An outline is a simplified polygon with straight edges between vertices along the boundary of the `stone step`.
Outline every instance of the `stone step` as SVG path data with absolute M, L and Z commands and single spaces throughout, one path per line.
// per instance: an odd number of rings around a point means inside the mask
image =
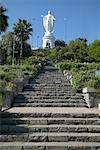
M 46 92 L 43 92 L 39 91 L 41 92 L 35 91 L 31 91 L 29 92 L 25 91 L 21 94 L 17 95 L 18 98 L 22 98 L 25 97 L 29 98 L 33 96 L 42 96 L 40 95 L 45 96 L 64 96 L 68 99 L 83 99 L 83 96 L 78 96 L 80 97 L 73 95 L 68 95 L 68 92 L 60 92 L 60 90 L 58 94 L 58 92 L 51 91 L 50 93 L 50 91 Z
M 89 132 L 96 133 L 100 133 L 100 125 L 60 125 L 56 124 L 54 125 L 36 125 L 38 126 L 34 125 L 30 125 L 29 128 L 29 132 L 81 132 L 79 133 L 84 132 Z
M 37 84 L 36 85 L 35 84 L 30 84 L 30 86 L 37 86 L 37 87 L 40 85 L 40 86 L 42 86 L 42 87 L 53 87 L 56 86 L 56 87 L 68 87 L 68 88 L 72 88 L 71 84 L 69 82 L 66 82 L 65 81 L 58 84 L 59 83 L 53 82 L 53 81 L 47 81 L 45 79 L 41 81 L 37 81 Z M 26 85 L 29 86 L 29 84 Z M 44 80 L 45 80 L 45 81 Z M 43 82 L 44 81 L 44 82 Z
M 70 82 L 69 82 L 65 79 L 60 78 L 58 79 L 56 78 L 55 80 L 53 76 L 51 79 L 49 78 L 51 77 L 45 78 L 47 77 L 41 78 L 39 75 L 38 79 L 34 79 L 36 80 L 32 79 L 28 84 L 29 85 L 30 84 L 31 85 L 35 85 L 33 84 L 40 85 L 38 84 L 43 85 L 55 85 L 53 84 L 58 85 L 66 85 L 67 87 L 67 85 L 71 86 Z M 49 79 L 52 80 L 50 84 L 47 83 L 46 81 L 50 80 Z M 44 82 L 39 82 L 42 81 L 43 81 L 44 79 Z
M 55 77 L 61 77 L 64 78 L 63 74 L 58 71 L 58 70 L 53 72 L 49 71 L 46 71 L 46 70 L 42 73 L 38 75 L 41 76 L 46 76 L 44 75 L 48 76 L 52 76 L 51 75 Z M 55 73 L 55 76 L 54 75 Z
M 56 78 L 53 76 L 49 76 L 51 77 L 43 77 L 45 78 L 40 77 L 35 79 L 35 80 L 37 83 L 46 84 L 50 83 L 51 84 L 66 84 L 71 85 L 69 84 L 70 82 L 69 81 L 63 78 Z M 33 80 L 34 80 L 34 79 L 33 78 Z M 32 81 L 31 82 L 32 84 Z M 43 81 L 44 81 L 44 82 L 43 83 Z
M 54 112 L 52 111 L 51 107 L 46 109 L 50 110 L 51 109 L 52 113 L 51 112 L 49 113 L 45 111 L 43 112 L 36 112 L 38 111 L 32 112 L 22 112 L 18 111 L 17 113 L 13 113 L 12 111 L 12 113 L 6 112 L 0 112 L 0 118 L 21 118 L 26 117 L 41 118 L 39 117 L 46 118 L 54 118 L 54 119 L 59 117 L 60 119 L 63 118 L 74 118 L 72 119 L 77 118 L 88 118 L 86 119 L 91 118 L 99 118 L 99 114 L 97 113 L 91 113 L 93 112 L 89 113 L 85 112 L 82 113 L 78 112 L 80 113 L 76 112 L 78 113 L 73 112 L 72 114 L 72 112 L 68 113 L 61 112 L 61 111 L 60 109 L 58 114 L 58 112 Z M 46 108 L 43 108 L 44 111 Z M 40 109 L 38 106 L 39 110 L 40 110 Z M 28 109 L 27 107 L 26 110 Z M 34 109 L 33 107 L 32 109 Z M 30 109 L 31 111 L 31 108 Z M 63 108 L 62 109 L 63 111 Z M 66 109 L 67 111 L 67 108 Z
M 70 101 L 70 100 L 76 100 L 77 101 L 77 100 L 84 100 L 84 98 L 81 97 L 78 97 L 78 98 L 77 97 L 72 97 L 67 95 L 67 93 L 66 94 L 60 93 L 57 94 L 57 93 L 34 93 L 34 92 L 29 94 L 23 94 L 23 95 L 19 95 L 16 97 L 16 99 L 31 99 L 35 97 L 37 98 L 37 97 L 42 97 L 45 98 L 46 97 L 47 98 L 47 97 L 51 97 L 51 98 L 53 97 L 53 98 L 56 97 L 60 99 L 65 99 Z M 60 98 L 59 97 L 60 97 Z
M 29 86 L 31 87 L 28 86 L 23 89 L 31 89 L 29 88 L 35 89 L 33 88 L 38 89 L 42 88 L 45 89 L 49 89 L 47 90 L 51 89 L 55 89 L 59 90 L 60 88 L 60 90 L 64 89 L 68 90 L 72 90 L 72 87 L 68 86 L 47 86 L 49 87 L 43 86 L 45 87 L 41 86 L 37 86 L 33 85 L 35 86 Z
M 52 83 L 52 82 L 49 83 L 49 82 L 45 81 L 42 83 L 42 81 L 38 82 L 38 84 L 31 84 L 30 85 L 29 84 L 26 87 L 28 87 L 28 86 L 35 86 L 35 87 L 68 87 L 68 88 L 72 88 L 72 86 L 68 82 L 66 85 L 65 83 L 60 83 L 60 84 L 57 84 L 57 83 Z M 42 84 L 45 83 L 45 85 Z M 45 80 L 45 79 L 44 79 Z
M 48 102 L 48 103 L 45 102 L 41 103 L 39 102 L 35 103 L 37 102 L 31 103 L 27 103 L 29 102 L 25 103 L 15 103 L 14 102 L 13 107 L 87 107 L 86 103 L 80 103 L 82 102 L 78 103 L 66 103 L 68 102 L 64 103 L 59 103 L 61 102 L 55 103 L 56 102 L 52 103 Z
M 56 81 L 55 83 L 56 80 L 52 80 L 51 78 L 51 81 L 48 77 L 47 81 L 44 77 L 44 79 L 39 80 L 41 79 L 35 81 L 39 84 L 44 84 L 42 83 L 47 84 L 49 85 L 50 84 L 56 84 Z M 63 81 L 61 82 L 62 84 L 67 83 L 66 87 L 67 86 L 71 87 L 70 83 L 68 82 L 70 81 Z
M 60 93 L 60 90 L 55 90 L 57 91 L 53 90 L 48 90 L 44 89 L 46 90 L 41 89 L 35 90 L 37 89 L 31 89 L 27 90 L 24 90 L 24 92 L 23 94 L 22 92 L 23 96 L 25 92 L 25 96 L 26 95 L 32 96 L 30 95 L 34 96 L 36 94 L 42 95 L 44 93 L 48 94 L 48 93 L 52 95 L 52 94 L 59 93 Z M 71 97 L 75 95 L 75 92 L 73 91 L 68 91 L 64 90 L 63 92 L 66 92 L 65 96 L 67 97 Z M 80 98 L 81 98 L 81 97 L 80 96 Z
M 6 134 L 0 135 L 0 142 L 13 142 L 17 141 L 21 142 L 19 141 L 28 142 L 69 142 L 73 141 L 80 142 L 78 141 L 83 142 L 100 142 L 100 134 L 98 133 L 69 133 L 63 132 L 65 133 L 61 132 L 63 133 L 59 132 L 61 133 L 53 132 L 54 133 L 47 132 L 43 132 L 41 133 L 34 133 L 30 134 L 26 133 L 20 134 L 21 133 L 11 134 Z
M 40 74 L 38 75 L 40 76 L 44 76 L 42 77 L 46 76 L 44 75 L 49 76 L 60 77 L 64 78 L 63 74 L 58 71 L 50 72 L 52 71 L 48 71 L 44 70 L 46 71 Z M 55 75 L 56 76 L 54 76 L 54 75 Z
M 27 86 L 23 89 L 32 89 L 30 88 L 34 89 L 32 88 L 36 89 L 40 89 L 43 88 L 44 90 L 46 89 L 50 90 L 48 89 L 59 89 L 57 90 L 62 89 L 66 89 L 66 91 L 71 91 L 72 89 L 72 87 L 66 86 L 54 86 L 56 85 L 52 86 L 37 86 L 33 85 L 35 86 Z
M 50 86 L 52 87 L 48 86 L 43 86 L 45 87 L 39 86 L 34 86 L 36 85 L 32 86 L 27 86 L 24 88 L 25 90 L 28 89 L 34 89 L 34 88 L 38 90 L 39 89 L 43 88 L 45 90 L 46 89 L 50 90 L 54 89 L 61 90 L 63 89 L 66 90 L 64 89 L 68 90 L 72 90 L 72 87 L 62 86 Z
M 42 85 L 40 81 L 38 84 L 39 85 L 34 84 L 30 84 L 30 83 L 26 85 L 27 88 L 34 87 L 40 88 L 38 87 L 42 88 L 40 87 L 45 88 L 50 88 L 48 87 L 52 88 L 56 88 L 54 87 L 58 88 L 62 88 L 63 86 L 63 88 L 72 89 L 72 86 L 69 84 L 70 85 L 66 84 L 68 85 L 61 84 L 57 85 L 59 84 L 56 84 L 52 83 L 54 84 L 47 83 L 46 85 Z M 43 81 L 43 83 L 44 83 L 44 82 Z
M 39 84 L 37 83 L 43 84 L 47 84 L 47 86 L 49 82 L 51 86 L 51 84 L 56 84 L 58 85 L 59 84 L 63 84 L 70 85 L 70 82 L 68 80 L 59 78 L 50 77 L 46 78 L 47 77 L 42 78 L 40 77 L 37 79 L 35 79 L 36 83 Z M 29 83 L 34 83 L 32 81 Z M 43 81 L 44 81 L 44 82 L 43 83 Z
M 67 86 L 71 87 L 71 86 L 70 82 L 65 80 L 66 81 L 61 80 L 63 81 L 59 80 L 57 82 L 56 78 L 55 80 L 51 79 L 51 81 L 48 77 L 48 79 L 44 78 L 45 79 L 36 79 L 36 83 L 37 87 L 38 85 L 47 86 L 47 85 L 50 86 L 55 86 L 53 85 L 60 86 Z M 34 84 L 33 84 L 32 81 L 30 85 L 36 85 Z M 28 83 L 28 85 L 29 85 L 29 84 Z
M 66 78 L 64 76 L 60 76 L 62 75 L 57 73 L 57 72 L 53 74 L 49 73 L 51 74 L 45 72 L 44 76 L 43 74 L 42 74 L 38 76 L 39 77 L 35 79 L 37 80 L 41 80 L 46 78 L 47 79 L 53 80 L 54 82 L 54 80 L 57 81 L 66 81 Z
M 82 99 L 77 99 L 79 100 L 75 99 L 77 100 L 69 99 L 54 99 L 50 98 L 52 99 L 47 98 L 43 99 L 45 98 L 41 99 L 41 96 L 40 99 L 37 99 L 33 97 L 29 98 L 31 99 L 25 98 L 21 99 L 17 98 L 15 99 L 14 103 L 70 103 L 68 104 L 73 103 L 84 103 L 86 102 Z
M 65 81 L 67 79 L 63 76 L 60 76 L 62 75 L 57 72 L 51 73 L 44 72 L 46 73 L 44 75 L 42 74 L 38 76 L 39 77 L 35 79 L 37 80 L 42 79 L 46 78 L 46 79 L 50 78 L 51 81 L 51 79 L 54 80 L 54 79 L 58 81 L 60 80 L 61 81 Z
M 56 74 L 58 73 L 50 74 L 46 73 L 43 75 L 44 74 L 37 76 L 39 77 L 35 79 L 37 80 L 35 81 L 44 79 L 48 80 L 49 79 L 53 81 L 66 81 L 67 82 L 66 78 L 63 76 Z
M 32 85 L 34 85 L 36 84 L 36 86 L 40 85 L 45 86 L 55 86 L 53 85 L 58 86 L 65 86 L 72 87 L 70 83 L 70 81 L 64 80 L 66 81 L 59 79 L 58 81 L 55 79 L 56 80 L 52 79 L 50 81 L 50 78 L 46 79 L 46 78 L 42 79 L 36 79 L 36 83 L 35 84 L 33 83 L 35 82 L 31 82 L 30 84 L 30 81 L 28 85 L 27 83 L 27 87 L 29 84 Z
M 5 125 L 3 124 L 7 125 L 8 124 L 13 125 L 22 124 L 37 125 L 41 124 L 42 125 L 58 124 L 64 124 L 68 125 L 72 124 L 77 125 L 86 125 L 84 124 L 88 125 L 92 125 L 90 124 L 95 125 L 100 125 L 100 119 L 98 118 L 35 118 L 31 117 L 27 118 L 23 117 L 24 118 L 2 118 L 1 121 L 1 125 Z
M 38 76 L 38 77 L 40 77 L 35 80 L 42 79 L 46 78 L 46 79 L 50 78 L 50 80 L 60 80 L 64 81 L 66 78 L 62 75 L 57 72 L 52 73 L 46 72 L 45 72 L 44 76 L 43 74 Z
M 29 135 L 29 141 L 32 142 L 37 142 L 35 141 L 40 142 L 44 142 L 42 141 L 49 142 L 65 142 L 74 141 L 93 142 L 100 142 L 100 134 L 98 133 L 70 133 L 70 134 L 65 132 L 63 133 L 56 133 L 58 132 L 52 133 L 47 133 L 49 132 L 45 133 L 45 132 L 43 133 L 34 133 Z
M 43 95 L 41 94 L 46 95 L 63 95 L 67 97 L 68 98 L 72 98 L 79 99 L 84 97 L 81 95 L 79 96 L 75 95 L 76 94 L 71 91 L 58 91 L 60 92 L 56 91 L 52 91 L 48 90 L 50 91 L 42 90 L 43 91 L 39 90 L 35 91 L 37 90 L 35 89 L 32 91 L 25 91 L 22 93 L 20 93 L 16 96 L 19 97 L 23 96 L 22 97 L 24 96 L 29 96 L 27 95 L 32 96 L 33 95 L 34 97 L 35 93 L 37 95 Z M 73 93 L 74 95 L 69 95 L 71 96 L 67 95 L 69 93 Z
M 74 141 L 76 142 L 1 142 L 0 146 L 0 150 L 7 150 L 5 149 L 10 150 L 99 150 L 100 148 L 100 142 L 78 142 Z
M 60 74 L 60 71 L 56 68 L 55 68 L 53 64 L 48 64 L 43 68 L 46 70 L 50 69 L 49 70 L 50 73 L 51 69 L 53 69 L 53 71 L 58 71 Z
M 52 72 L 48 70 L 49 71 L 44 70 L 44 72 L 39 74 L 39 76 L 46 76 L 44 75 L 49 76 L 53 75 L 53 77 L 55 73 L 55 77 L 59 77 L 59 76 L 63 78 L 64 78 L 63 74 L 57 70 L 58 71 L 54 71 Z
M 40 92 L 40 94 L 38 91 L 30 92 L 24 91 L 23 93 L 18 95 L 17 98 L 22 98 L 26 97 L 29 98 L 36 95 L 37 96 L 41 95 L 46 96 L 50 95 L 54 96 L 59 95 L 63 95 L 67 98 L 65 99 L 83 99 L 83 97 L 81 94 L 80 96 L 74 95 L 69 95 L 71 96 L 67 95 L 68 93 L 61 91 L 59 91 L 59 93 L 56 91 Z
M 58 71 L 50 72 L 52 71 L 46 71 L 38 75 L 41 77 L 50 76 L 51 78 L 51 76 L 64 78 L 63 74 Z
M 26 85 L 26 87 L 29 87 L 29 86 L 36 86 L 36 87 L 39 87 L 42 86 L 42 87 L 54 87 L 55 86 L 55 87 L 68 87 L 68 88 L 72 88 L 72 86 L 70 85 L 70 83 L 62 82 L 58 84 L 58 83 L 55 82 L 51 82 L 50 83 L 44 79 L 43 81 L 39 81 L 37 83 L 30 83 Z M 45 81 L 44 80 L 45 80 Z M 44 82 L 43 82 L 44 81 Z M 66 84 L 65 83 L 66 83 Z
M 2 134 L 7 133 L 26 133 L 41 132 L 58 132 L 56 133 L 60 132 L 75 133 L 87 133 L 85 132 L 90 133 L 100 133 L 100 125 L 65 125 L 61 124 L 63 125 L 58 124 L 44 125 L 31 125 L 22 124 L 18 125 L 1 125 L 1 132 Z
M 26 85 L 29 86 L 33 86 L 31 85 L 35 86 L 33 85 L 38 86 L 59 86 L 57 87 L 62 86 L 68 86 L 72 87 L 69 83 L 63 82 L 63 84 L 60 80 L 60 82 L 55 82 L 55 84 L 49 83 L 51 84 L 43 83 L 38 83 L 32 84 L 30 83 Z
M 69 96 L 70 97 L 66 96 L 62 96 L 62 95 L 57 96 L 53 94 L 52 96 L 52 94 L 50 95 L 51 94 L 47 95 L 49 94 L 41 95 L 42 94 L 38 95 L 31 94 L 29 95 L 24 95 L 18 96 L 14 99 L 17 100 L 18 99 L 22 100 L 27 99 L 28 100 L 35 99 L 33 100 L 38 99 L 38 100 L 41 99 L 45 99 L 58 100 L 58 101 L 61 100 L 65 100 L 70 102 L 71 101 L 84 101 L 84 99 L 82 98 L 73 98 Z
M 62 73 L 57 72 L 59 71 L 53 72 L 45 71 L 44 73 L 40 74 L 39 73 L 39 77 L 52 77 L 53 76 L 55 78 L 60 78 L 64 79 L 65 78 Z
M 58 92 L 59 92 L 63 90 L 65 92 L 68 94 L 72 95 L 74 93 L 72 92 L 74 91 L 65 89 L 61 88 L 63 89 L 58 89 L 54 88 L 56 89 L 52 88 L 51 89 L 49 88 L 50 89 L 44 88 L 46 89 L 38 88 L 39 89 L 35 88 L 28 88 L 30 89 L 26 88 L 25 87 L 24 91 L 28 91 L 28 92 L 32 91 L 35 92 L 33 91 L 42 92 L 53 92 L 51 91 L 55 92 L 53 91 Z

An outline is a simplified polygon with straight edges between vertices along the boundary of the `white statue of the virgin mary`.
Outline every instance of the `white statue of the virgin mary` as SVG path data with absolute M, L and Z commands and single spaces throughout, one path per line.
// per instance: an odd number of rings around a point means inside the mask
M 48 11 L 48 15 L 44 16 L 43 19 L 43 25 L 45 29 L 46 32 L 49 33 L 53 33 L 54 31 L 54 21 L 55 19 L 53 15 L 52 16 L 50 11 Z

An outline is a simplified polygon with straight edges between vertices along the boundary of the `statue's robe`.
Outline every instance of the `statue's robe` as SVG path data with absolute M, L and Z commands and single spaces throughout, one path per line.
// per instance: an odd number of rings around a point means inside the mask
M 54 22 L 55 18 L 51 15 L 46 15 L 48 16 L 44 16 L 43 19 L 43 24 L 46 31 L 47 32 L 53 32 L 54 24 Z

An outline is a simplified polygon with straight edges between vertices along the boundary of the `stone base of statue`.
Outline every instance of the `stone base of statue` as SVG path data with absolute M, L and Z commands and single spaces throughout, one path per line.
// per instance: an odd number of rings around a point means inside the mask
M 45 48 L 51 48 L 55 47 L 55 38 L 53 34 L 54 33 L 47 32 L 49 33 L 45 32 L 45 35 L 43 37 L 43 43 L 42 47 Z

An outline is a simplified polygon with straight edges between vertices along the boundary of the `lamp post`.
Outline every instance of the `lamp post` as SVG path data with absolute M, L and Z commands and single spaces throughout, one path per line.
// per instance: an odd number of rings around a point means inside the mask
M 39 35 L 37 35 L 37 47 L 38 49 L 38 45 Z
M 15 34 L 13 32 L 13 48 L 12 61 L 12 65 L 14 65 L 14 61 L 15 53 Z
M 21 35 L 21 43 L 20 56 L 20 63 L 22 59 L 23 46 L 23 37 Z
M 34 25 L 33 23 L 34 27 L 34 28 L 33 31 L 35 35 L 35 20 L 37 19 L 33 18 Z M 34 37 L 32 32 L 32 34 L 32 47 L 34 47 L 33 43 Z
M 67 23 L 67 19 L 65 17 L 64 20 L 64 25 L 65 27 L 64 28 L 65 32 L 64 30 L 65 35 L 64 33 L 65 39 L 64 37 L 65 40 L 65 44 L 67 41 L 67 30 L 66 32 L 67 28 L 67 24 L 65 23 Z

